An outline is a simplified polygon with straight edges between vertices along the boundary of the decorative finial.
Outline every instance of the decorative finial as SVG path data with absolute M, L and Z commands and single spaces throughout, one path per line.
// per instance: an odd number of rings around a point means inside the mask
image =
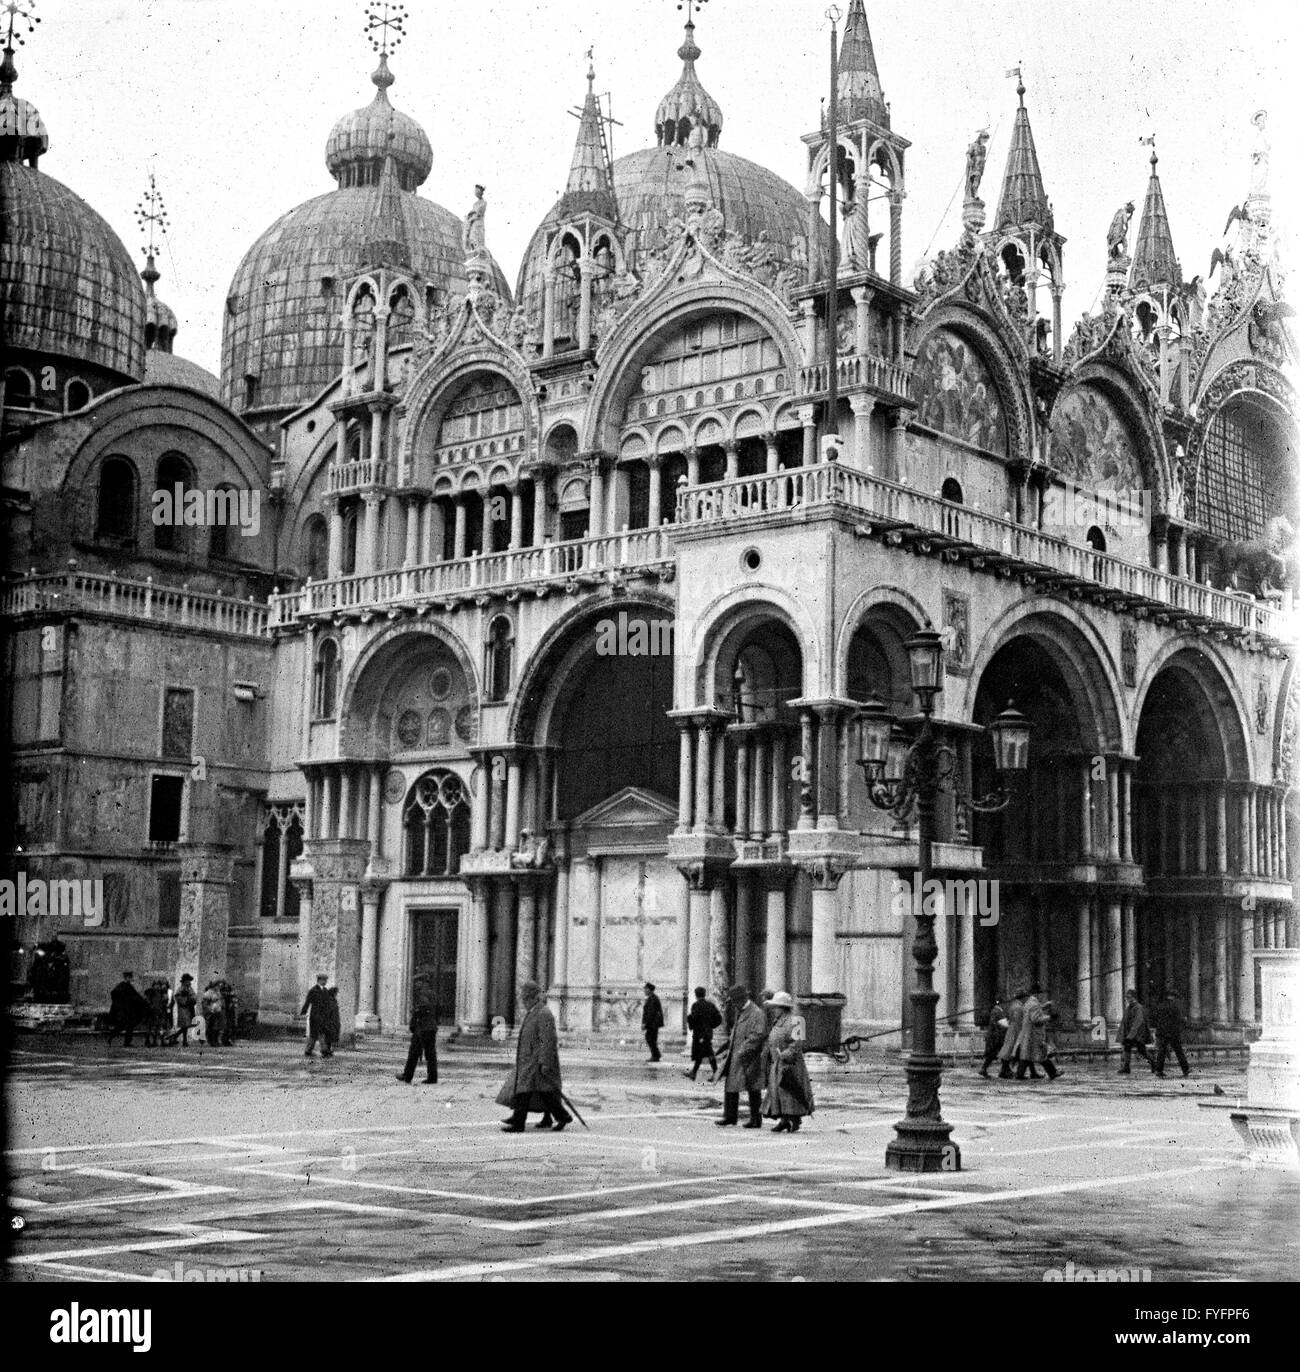
M 1006 78 L 1016 77 L 1017 81 L 1017 93 L 1020 105 L 1023 107 L 1026 90 L 1023 80 L 1022 69 L 1020 64 L 1006 71 Z
M 707 0 L 678 0 L 676 7 L 680 12 L 684 7 L 687 12 L 687 27 L 693 27 L 693 14 L 695 10 L 703 7 Z
M 396 50 L 405 35 L 405 24 L 408 14 L 405 4 L 396 4 L 383 0 L 383 3 L 367 9 L 365 31 L 372 48 L 383 57 Z
M 25 42 L 25 35 L 21 30 L 20 25 L 26 25 L 26 34 L 30 34 L 41 20 L 35 13 L 35 0 L 5 0 L 0 9 L 7 19 L 7 28 L 5 42 L 6 51 L 11 52 L 16 46 L 22 46 Z
M 142 250 L 146 258 L 146 266 L 142 275 L 150 292 L 159 276 L 155 266 L 155 259 L 158 250 L 156 238 L 166 236 L 169 223 L 161 195 L 156 186 L 155 174 L 151 170 L 147 190 L 136 208 L 135 216 L 145 242 Z
M 588 79 L 589 92 L 593 90 L 595 77 L 594 66 L 594 44 L 587 49 L 586 54 L 588 62 L 587 81 Z
M 1139 140 L 1141 145 L 1147 145 L 1151 147 L 1150 163 L 1154 171 L 1158 162 L 1158 158 L 1156 150 L 1156 135 L 1152 134 Z

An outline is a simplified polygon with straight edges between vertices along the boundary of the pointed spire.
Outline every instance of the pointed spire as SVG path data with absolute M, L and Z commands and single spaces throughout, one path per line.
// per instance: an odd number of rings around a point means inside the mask
M 841 121 L 847 123 L 864 117 L 885 128 L 890 127 L 890 111 L 883 94 L 863 0 L 852 0 L 839 53 L 838 72 L 838 114 Z
M 385 156 L 379 184 L 379 194 L 374 203 L 364 235 L 363 259 L 367 265 L 380 265 L 400 269 L 409 269 L 411 265 L 407 234 L 404 229 L 403 200 L 396 161 L 391 149 L 391 141 L 395 135 L 389 133 L 390 150 Z
M 676 84 L 659 104 L 654 121 L 659 146 L 699 146 L 712 148 L 717 146 L 723 121 L 722 110 L 704 88 L 695 71 L 695 62 L 702 54 L 694 39 L 695 25 L 689 17 L 685 26 L 685 38 L 677 54 L 683 62 L 683 71 Z
M 1015 119 L 995 225 L 996 230 L 1037 224 L 1050 233 L 1054 231 L 1053 214 L 1044 186 L 1024 97 L 1026 90 L 1019 67 L 1008 72 L 1018 77 L 1017 92 L 1019 103 Z
M 562 217 L 587 212 L 599 215 L 612 222 L 617 222 L 618 214 L 617 203 L 612 183 L 603 129 L 603 118 L 599 100 L 594 91 L 594 65 L 589 54 L 586 97 L 579 115 L 579 127 L 565 192 L 557 209 Z
M 1158 159 L 1152 139 L 1151 169 L 1130 277 L 1130 287 L 1136 291 L 1161 286 L 1181 286 L 1181 268 L 1175 252 L 1161 185 L 1157 171 Z

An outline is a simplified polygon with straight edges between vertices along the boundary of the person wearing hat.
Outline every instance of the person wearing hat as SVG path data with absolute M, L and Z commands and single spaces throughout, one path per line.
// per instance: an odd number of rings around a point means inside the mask
M 411 1036 L 407 1060 L 403 1071 L 396 1074 L 398 1080 L 408 1084 L 412 1081 L 422 1055 L 426 1064 L 426 1084 L 436 1084 L 438 1080 L 437 1043 L 438 1010 L 434 984 L 428 973 L 421 971 L 414 976 L 412 994 L 412 1013 L 409 1025 Z
M 736 985 L 726 994 L 734 1013 L 734 1023 L 721 1074 L 724 1079 L 724 1115 L 715 1125 L 722 1127 L 739 1124 L 739 1097 L 742 1090 L 747 1092 L 750 1118 L 743 1127 L 762 1129 L 761 1110 L 764 1080 L 763 1065 L 763 1049 L 767 1039 L 767 1022 L 764 1010 L 751 999 L 746 986 Z
M 762 1055 L 762 1065 L 767 1090 L 762 1113 L 768 1118 L 777 1118 L 775 1132 L 798 1132 L 803 1115 L 813 1114 L 814 1100 L 801 1040 L 795 1037 L 795 1021 L 792 996 L 787 991 L 777 991 L 766 1003 L 772 1023 Z
M 513 1111 L 502 1127 L 504 1132 L 523 1132 L 529 1109 L 543 1109 L 554 1118 L 553 1131 L 561 1131 L 572 1119 L 563 1102 L 557 1031 L 554 1017 L 545 1003 L 540 986 L 530 979 L 521 985 L 519 995 L 525 1014 L 519 1026 L 512 1098 Z
M 322 1057 L 333 1056 L 329 1033 L 331 1010 L 327 989 L 328 975 L 321 972 L 316 979 L 316 985 L 309 990 L 300 1014 L 308 1014 L 307 1043 L 304 1056 L 312 1056 L 318 1038 L 322 1045 Z
M 179 1038 L 184 1046 L 188 1047 L 188 1034 L 194 1023 L 197 998 L 193 988 L 193 975 L 186 973 L 181 976 L 179 985 L 173 997 L 173 1002 L 176 1012 L 176 1028 L 168 1040 L 171 1045 Z
M 642 1026 L 645 1040 L 650 1052 L 649 1062 L 654 1063 L 660 1062 L 662 1056 L 658 1044 L 658 1035 L 665 1022 L 662 1004 L 656 993 L 655 984 L 646 981 L 644 988 L 646 994 L 643 1006 Z
M 1055 1080 L 1060 1074 L 1052 1060 L 1047 1046 L 1047 1028 L 1051 1015 L 1051 1001 L 1040 1000 L 1041 988 L 1036 984 L 1031 986 L 1025 1000 L 1016 1050 L 1017 1063 L 1016 1080 L 1023 1080 L 1027 1071 L 1033 1079 L 1041 1079 L 1036 1067 L 1041 1064 L 1049 1080 Z
M 149 1005 L 134 984 L 134 975 L 132 971 L 124 971 L 120 982 L 111 989 L 110 996 L 110 1009 L 107 1041 L 110 1046 L 117 1033 L 122 1033 L 124 1047 L 131 1047 L 136 1026 L 149 1016 Z
M 687 1025 L 691 1032 L 691 1049 L 692 1067 L 683 1073 L 691 1080 L 695 1080 L 702 1061 L 707 1057 L 710 1063 L 711 1073 L 710 1081 L 716 1081 L 718 1074 L 718 1065 L 713 1046 L 713 1033 L 722 1023 L 722 1014 L 713 1002 L 707 998 L 706 988 L 700 986 L 693 989 L 695 998 L 687 1017 Z

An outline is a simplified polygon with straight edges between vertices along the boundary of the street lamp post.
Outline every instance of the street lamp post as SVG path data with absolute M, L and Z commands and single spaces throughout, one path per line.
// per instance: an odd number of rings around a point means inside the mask
M 933 723 L 934 702 L 942 687 L 942 636 L 928 624 L 906 642 L 912 687 L 920 706 L 920 719 L 897 722 L 884 702 L 873 696 L 859 711 L 861 738 L 860 759 L 871 803 L 901 816 L 915 803 L 918 827 L 917 881 L 922 900 L 913 902 L 917 920 L 914 944 L 915 986 L 911 993 L 913 1045 L 907 1061 L 908 1097 L 906 1116 L 895 1125 L 896 1135 L 886 1148 L 886 1166 L 894 1170 L 920 1172 L 960 1170 L 960 1148 L 950 1138 L 952 1126 L 943 1120 L 940 1107 L 941 1063 L 936 1051 L 936 1005 L 939 998 L 932 982 L 937 951 L 934 904 L 926 898 L 931 873 L 935 806 L 938 793 L 947 786 L 955 788 L 956 755 L 948 745 L 939 743 Z M 1030 723 L 1010 705 L 989 725 L 999 777 L 999 789 L 969 804 L 976 811 L 995 812 L 1009 805 L 1011 780 L 1027 768 Z M 891 742 L 900 725 L 914 733 L 896 777 L 885 776 Z

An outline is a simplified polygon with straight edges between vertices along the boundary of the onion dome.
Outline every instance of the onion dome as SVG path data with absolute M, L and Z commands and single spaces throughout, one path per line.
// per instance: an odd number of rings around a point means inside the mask
M 384 267 L 411 273 L 422 298 L 428 289 L 439 302 L 466 294 L 462 220 L 452 212 L 418 195 L 415 188 L 428 177 L 433 153 L 420 125 L 393 108 L 386 93 L 393 80 L 383 54 L 372 79 L 379 90 L 371 105 L 340 120 L 330 137 L 326 162 L 338 183 L 336 188 L 283 214 L 251 246 L 234 274 L 227 296 L 223 335 L 221 383 L 224 401 L 245 416 L 273 423 L 309 401 L 338 379 L 343 363 L 342 307 L 344 290 L 365 270 Z M 393 321 L 388 336 L 393 347 L 407 340 L 410 326 Z M 510 287 L 493 261 L 493 289 L 509 301 Z
M 398 183 L 403 190 L 413 191 L 427 180 L 433 166 L 433 154 L 430 140 L 421 125 L 410 116 L 392 106 L 386 92 L 395 79 L 388 67 L 386 54 L 381 52 L 379 66 L 370 78 L 378 89 L 371 103 L 344 116 L 334 125 L 326 145 L 326 166 L 341 188 L 377 183 L 386 155 L 394 158 Z
M 4 302 L 4 339 L 8 360 L 21 361 L 24 352 L 35 362 L 69 362 L 88 377 L 116 383 L 138 380 L 143 373 L 145 297 L 131 257 L 107 222 L 71 190 L 36 168 L 38 158 L 49 146 L 49 139 L 36 108 L 11 93 L 17 77 L 11 46 L 6 48 L 0 70 L 0 297 Z
M 1021 228 L 1032 224 L 1040 226 L 1049 234 L 1054 232 L 1053 212 L 1045 190 L 1033 135 L 1024 101 L 1025 87 L 1022 78 L 1017 85 L 1019 104 L 1016 114 L 994 230 Z
M 685 28 L 685 39 L 677 54 L 684 64 L 680 79 L 659 104 L 655 118 L 655 127 L 660 146 L 685 146 L 689 144 L 691 129 L 698 122 L 703 131 L 706 146 L 714 147 L 718 144 L 723 120 L 722 110 L 704 88 L 695 71 L 695 62 L 702 53 L 694 40 L 695 26 L 688 18 Z
M 1181 286 L 1181 268 L 1174 249 L 1168 216 L 1157 171 L 1158 157 L 1153 147 L 1150 159 L 1151 171 L 1131 269 L 1130 284 L 1134 291 L 1148 290 L 1160 286 Z
M 890 128 L 890 112 L 884 98 L 863 0 L 852 0 L 840 50 L 837 73 L 837 111 L 840 122 L 849 123 L 865 118 L 886 129 Z
M 157 297 L 155 287 L 160 275 L 156 268 L 154 255 L 151 251 L 146 258 L 146 267 L 140 274 L 145 284 L 146 304 L 145 327 L 145 346 L 147 352 L 154 350 L 171 353 L 178 326 L 176 317 L 172 309 Z

